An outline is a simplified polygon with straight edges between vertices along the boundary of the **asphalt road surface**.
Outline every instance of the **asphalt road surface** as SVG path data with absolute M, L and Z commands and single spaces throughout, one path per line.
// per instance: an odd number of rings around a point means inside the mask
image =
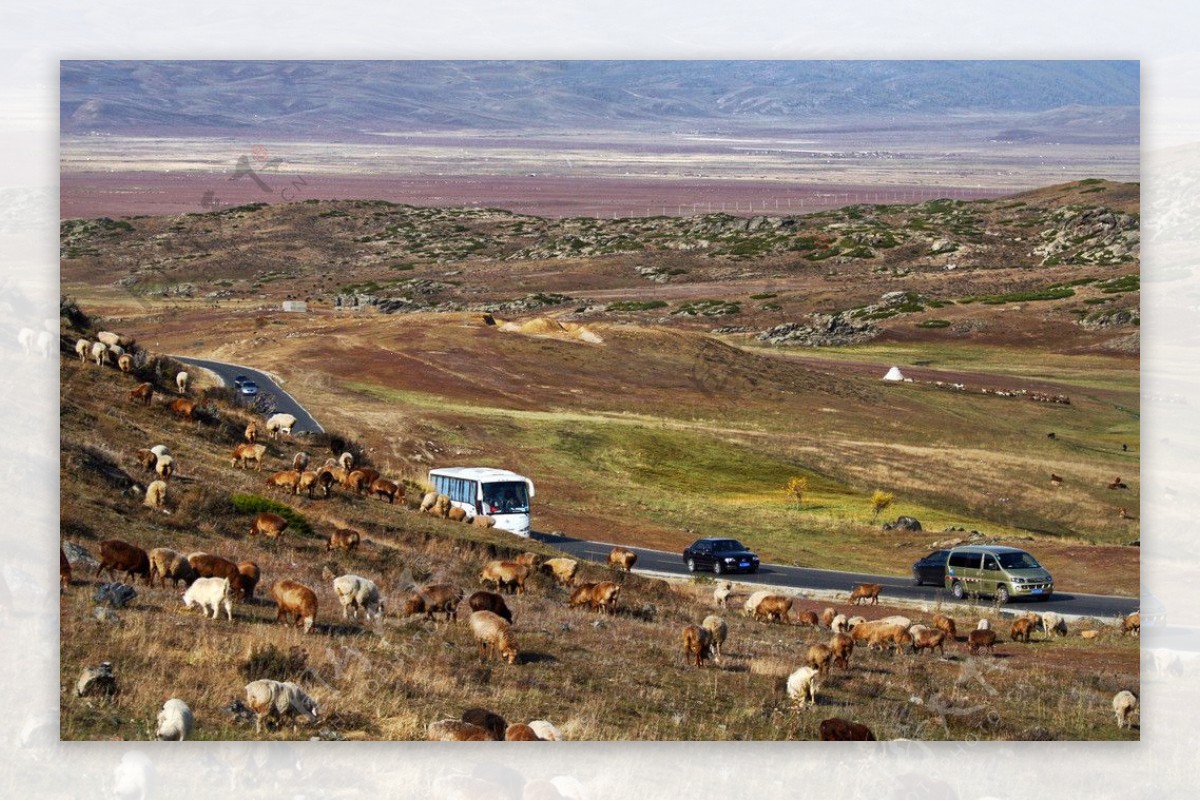
M 946 589 L 929 585 L 913 586 L 911 577 L 883 576 L 777 565 L 763 563 L 755 574 L 730 574 L 727 579 L 790 589 L 806 589 L 847 592 L 857 583 L 877 583 L 883 586 L 880 598 L 910 601 L 940 602 L 949 606 L 957 603 Z M 1139 599 L 1117 596 L 1106 596 L 1064 592 L 1056 590 L 1048 601 L 1014 600 L 1007 605 L 1007 609 L 1051 610 L 1062 614 L 1111 618 L 1125 615 L 1139 608 Z M 681 554 L 622 545 L 638 554 L 635 570 L 641 569 L 681 576 L 690 576 Z M 535 539 L 551 544 L 575 557 L 605 563 L 613 545 L 599 543 L 534 532 Z M 713 577 L 712 572 L 699 572 L 695 575 Z M 980 603 L 991 604 L 991 598 L 984 598 Z
M 178 361 L 198 366 L 213 371 L 227 386 L 233 386 L 234 377 L 244 375 L 256 383 L 259 391 L 259 396 L 273 395 L 277 412 L 290 414 L 296 417 L 297 422 L 293 429 L 293 434 L 304 432 L 322 433 L 324 429 L 317 422 L 295 399 L 265 374 L 260 371 L 244 366 L 181 356 L 171 356 Z M 250 398 L 242 398 L 248 403 Z
M 953 605 L 955 601 L 945 589 L 931 586 L 913 586 L 910 577 L 882 576 L 768 564 L 764 563 L 756 574 L 732 574 L 731 579 L 795 590 L 805 589 L 848 592 L 856 583 L 878 583 L 883 585 L 881 597 Z M 1068 593 L 1056 590 L 1051 598 L 1044 602 L 1022 600 L 1010 602 L 1008 609 L 1052 610 L 1063 614 L 1112 618 L 1125 615 L 1139 608 L 1139 598 Z M 290 413 L 298 419 L 293 431 L 324 432 L 322 428 L 306 410 L 264 373 L 248 367 L 175 355 L 177 360 L 209 369 L 231 387 L 234 376 L 245 375 L 258 385 L 260 394 L 271 394 L 275 398 L 277 411 Z M 605 563 L 613 545 L 533 532 L 534 538 L 553 545 L 575 557 Z M 685 577 L 689 575 L 680 553 L 630 547 L 638 555 L 637 568 Z M 713 576 L 706 572 L 697 575 Z

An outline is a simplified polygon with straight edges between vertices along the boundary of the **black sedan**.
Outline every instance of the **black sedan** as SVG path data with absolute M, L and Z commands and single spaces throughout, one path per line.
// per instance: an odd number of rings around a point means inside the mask
M 717 538 L 704 538 L 696 541 L 683 551 L 683 558 L 690 572 L 702 569 L 710 569 L 717 575 L 735 572 L 743 572 L 752 573 L 757 572 L 760 562 L 759 557 L 736 540 Z
M 919 586 L 927 583 L 944 587 L 946 572 L 946 563 L 949 552 L 948 550 L 937 550 L 920 559 L 912 565 L 913 584 Z

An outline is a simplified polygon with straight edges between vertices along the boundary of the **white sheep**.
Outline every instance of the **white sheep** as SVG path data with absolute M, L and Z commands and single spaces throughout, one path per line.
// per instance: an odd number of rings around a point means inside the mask
M 19 342 L 26 356 L 33 354 L 32 353 L 36 337 L 36 332 L 30 328 L 21 328 L 18 335 Z
M 819 679 L 820 671 L 816 668 L 805 666 L 796 670 L 787 679 L 787 694 L 798 707 L 803 708 L 809 702 L 816 704 L 816 693 L 819 688 Z
M 892 615 L 880 619 L 879 622 L 891 625 L 898 625 L 906 629 L 910 628 L 913 624 L 910 618 L 898 615 Z
M 46 331 L 39 331 L 37 338 L 37 346 L 40 353 L 44 359 L 49 359 L 51 352 L 51 344 L 54 340 L 54 335 Z
M 158 713 L 156 732 L 157 739 L 163 741 L 184 741 L 190 736 L 194 723 L 193 713 L 185 702 L 177 698 L 171 698 L 164 703 L 162 710 Z
M 297 714 L 307 716 L 312 723 L 318 719 L 318 703 L 294 682 L 283 682 L 267 679 L 260 679 L 245 685 L 247 704 L 256 714 L 256 732 L 261 732 L 262 723 L 264 719 L 287 717 L 292 719 L 294 732 L 296 728 L 295 718 Z
M 1054 634 L 1066 636 L 1068 632 L 1067 624 L 1065 619 L 1057 613 L 1051 612 L 1043 612 L 1041 616 L 1042 620 L 1042 627 L 1044 630 L 1047 638 L 1049 638 Z
M 1112 705 L 1117 721 L 1118 728 L 1128 727 L 1132 728 L 1132 722 L 1131 717 L 1139 712 L 1139 703 L 1137 697 L 1131 692 L 1127 690 L 1122 690 L 1115 695 L 1112 701 Z
M 97 340 L 104 345 L 115 345 L 119 346 L 121 343 L 121 336 L 115 333 L 106 331 L 97 332 Z
M 861 623 L 867 622 L 865 617 L 856 615 L 848 618 L 847 623 L 847 628 L 852 628 L 857 625 Z
M 148 449 L 156 456 L 161 456 L 170 455 L 170 451 L 168 447 L 164 445 L 159 444 Z
M 119 357 L 126 354 L 125 349 L 118 345 L 111 345 L 107 347 L 109 352 L 112 357 Z
M 528 724 L 541 741 L 561 741 L 563 738 L 560 730 L 550 722 L 545 720 L 534 720 Z
M 711 636 L 711 649 L 717 662 L 720 662 L 721 650 L 722 643 L 727 639 L 728 629 L 727 625 L 720 616 L 710 615 L 703 620 L 701 627 L 708 630 Z
M 187 394 L 189 379 L 189 374 L 185 371 L 180 371 L 176 376 L 176 381 L 177 389 L 182 396 Z
M 760 590 L 751 594 L 745 602 L 743 606 L 743 616 L 751 616 L 762 600 L 774 592 L 767 590 Z
M 86 363 L 92 347 L 92 342 L 85 338 L 77 339 L 75 346 L 75 351 L 82 363 Z
M 266 430 L 271 434 L 272 439 L 276 439 L 279 434 L 291 435 L 292 427 L 296 424 L 297 420 L 293 415 L 284 413 L 278 413 L 271 416 L 266 422 Z
M 91 357 L 98 367 L 106 363 L 111 362 L 111 355 L 106 345 L 102 342 L 94 342 L 91 347 Z
M 168 479 L 175 473 L 176 469 L 173 457 L 167 454 L 157 456 L 155 467 L 155 473 L 163 479 Z
M 839 613 L 835 615 L 831 621 L 830 626 L 831 631 L 835 634 L 846 633 L 850 627 L 847 618 L 844 614 Z
M 363 577 L 351 574 L 347 574 L 334 579 L 333 584 L 334 590 L 342 607 L 344 620 L 348 617 L 349 610 L 353 608 L 353 617 L 357 620 L 359 608 L 363 610 L 368 623 L 373 616 L 381 619 L 384 612 L 384 604 L 380 597 L 379 591 L 375 583 Z
M 728 599 L 732 592 L 733 587 L 732 583 L 727 580 L 719 580 L 713 594 L 716 605 L 723 608 L 727 608 Z
M 986 619 L 980 619 L 977 624 L 976 630 L 990 630 L 990 622 Z
M 338 457 L 338 462 L 343 469 L 349 471 L 353 468 L 354 458 L 352 454 L 348 452 L 344 452 Z
M 144 501 L 144 505 L 153 509 L 161 509 L 165 506 L 167 495 L 168 486 L 166 482 L 162 480 L 155 480 L 149 484 L 146 490 Z
M 196 603 L 207 618 L 207 609 L 211 606 L 214 620 L 219 617 L 219 607 L 223 605 L 227 614 L 228 619 L 232 621 L 233 592 L 228 578 L 198 578 L 183 595 L 184 604 L 189 609 Z

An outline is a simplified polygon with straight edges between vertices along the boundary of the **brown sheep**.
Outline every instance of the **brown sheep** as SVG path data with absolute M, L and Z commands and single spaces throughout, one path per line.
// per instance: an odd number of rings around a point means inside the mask
M 1132 633 L 1140 637 L 1140 610 L 1132 613 L 1124 618 L 1121 625 L 1122 634 Z
M 490 582 L 495 583 L 497 591 L 502 591 L 506 588 L 519 594 L 525 594 L 525 582 L 528 576 L 529 570 L 526 566 L 509 561 L 494 561 L 487 564 L 481 572 L 479 578 L 481 585 Z
M 816 613 L 810 610 L 799 612 L 797 620 L 799 625 L 814 627 L 814 628 L 818 626 L 818 617 Z
M 386 479 L 380 478 L 374 481 L 370 487 L 370 494 L 377 495 L 382 499 L 386 498 L 390 504 L 394 504 L 398 495 L 402 503 L 404 499 L 403 489 L 396 483 Z
M 947 635 L 944 631 L 933 629 L 923 629 L 914 637 L 913 648 L 916 653 L 920 653 L 922 650 L 927 649 L 932 653 L 935 648 L 944 656 L 944 640 Z
M 483 708 L 472 708 L 463 712 L 461 720 L 466 723 L 481 727 L 489 732 L 493 740 L 500 741 L 504 739 L 508 724 L 504 718 L 497 714 Z
M 485 515 L 477 515 L 470 520 L 472 525 L 479 528 L 493 528 L 496 523 L 495 518 Z
M 321 488 L 325 498 L 329 498 L 333 485 L 342 483 L 342 478 L 339 476 L 337 468 L 323 467 L 317 474 L 317 483 Z
M 1013 622 L 1010 631 L 1010 638 L 1015 642 L 1030 642 L 1032 632 L 1036 625 L 1034 621 L 1028 618 L 1019 618 Z
M 110 579 L 114 579 L 114 570 L 124 572 L 128 581 L 132 582 L 135 575 L 141 575 L 146 583 L 150 583 L 150 564 L 149 557 L 146 551 L 138 547 L 120 540 L 111 539 L 102 541 L 99 545 L 101 559 L 95 575 L 99 576 L 100 572 L 107 567 Z
M 487 729 L 475 724 L 453 719 L 445 719 L 432 722 L 427 728 L 427 740 L 432 741 L 490 741 L 495 739 Z
M 854 649 L 854 639 L 845 633 L 835 633 L 831 639 L 829 645 L 833 654 L 834 662 L 838 667 L 844 670 L 848 669 L 849 661 Z
M 447 621 L 455 621 L 457 617 L 457 608 L 463 597 L 463 590 L 454 584 L 439 583 L 426 585 L 418 588 L 406 598 L 402 611 L 406 615 L 425 613 L 427 620 L 433 620 L 436 612 L 444 613 L 447 617 Z
M 128 397 L 130 401 L 140 401 L 145 405 L 150 405 L 153 394 L 153 386 L 150 382 L 146 382 L 139 385 L 129 392 Z
M 493 612 L 508 622 L 513 623 L 512 613 L 507 606 L 503 597 L 496 593 L 481 590 L 473 593 L 467 600 L 468 605 L 472 611 L 478 611 L 485 610 Z
M 607 562 L 610 567 L 620 570 L 624 570 L 630 572 L 637 559 L 637 554 L 630 550 L 619 547 L 614 547 L 610 553 Z
M 709 657 L 711 649 L 711 633 L 706 629 L 695 624 L 684 627 L 682 634 L 684 649 L 685 663 L 691 662 L 693 657 L 697 668 L 701 667 L 703 660 Z
M 447 511 L 444 517 L 453 522 L 464 522 L 467 517 L 467 513 L 463 508 L 452 506 Z
M 785 625 L 789 623 L 789 616 L 793 603 L 793 599 L 780 595 L 768 595 L 760 600 L 751 613 L 754 620 L 776 621 Z
M 613 582 L 583 583 L 575 588 L 567 604 L 572 608 L 583 605 L 587 605 L 593 610 L 611 613 L 615 608 L 620 592 L 620 585 Z
M 996 642 L 996 636 L 995 632 L 989 629 L 975 629 L 968 636 L 967 648 L 970 654 L 974 655 L 981 649 L 985 650 L 990 654 L 994 654 L 994 646 Z
M 158 455 L 149 449 L 137 449 L 135 452 L 135 458 L 146 472 L 153 472 L 157 462 Z
M 826 628 L 831 628 L 833 619 L 836 617 L 837 613 L 835 608 L 831 607 L 826 607 L 821 614 L 820 619 L 822 626 Z
M 876 737 L 868 727 L 862 724 L 855 723 L 839 718 L 822 720 L 819 726 L 820 740 L 825 741 L 876 741 Z
M 150 562 L 150 570 L 149 585 L 153 586 L 155 578 L 159 578 L 160 586 L 165 587 L 165 581 L 171 578 L 174 588 L 178 588 L 178 582 L 182 580 L 185 584 L 190 584 L 197 576 L 196 572 L 187 559 L 186 555 L 168 548 L 163 547 L 152 549 L 148 554 Z
M 374 482 L 381 477 L 379 472 L 375 470 L 367 468 L 359 468 L 349 473 L 346 480 L 347 488 L 359 494 L 364 495 L 368 494 Z
M 813 645 L 808 648 L 805 659 L 806 664 L 818 669 L 819 673 L 827 678 L 830 671 L 830 666 L 834 656 L 832 648 L 827 645 L 818 643 Z
M 310 499 L 313 498 L 313 491 L 318 484 L 318 473 L 314 471 L 306 471 L 301 471 L 299 481 L 297 485 L 297 494 L 304 492 Z
M 337 548 L 351 552 L 360 545 L 361 535 L 357 530 L 348 529 L 337 529 L 327 538 L 327 552 Z
M 276 622 L 283 621 L 287 626 L 289 617 L 294 616 L 296 625 L 303 624 L 304 632 L 309 633 L 313 626 L 318 610 L 317 596 L 309 587 L 287 578 L 273 583 L 271 590 L 271 597 L 277 604 Z
M 246 444 L 238 444 L 232 454 L 231 466 L 237 467 L 243 469 L 246 467 L 247 463 L 252 461 L 256 463 L 256 469 L 261 471 L 263 461 L 266 451 L 266 445 Z
M 532 552 L 525 552 L 511 560 L 519 564 L 525 565 L 532 572 L 537 571 L 539 567 L 541 557 L 537 554 Z
M 957 641 L 956 623 L 953 618 L 939 614 L 934 616 L 933 621 L 933 627 L 945 633 L 948 638 L 952 641 Z
M 222 557 L 202 552 L 196 552 L 188 555 L 187 560 L 196 573 L 197 577 L 210 578 L 225 578 L 229 579 L 231 587 L 245 598 L 246 577 L 242 575 L 236 563 Z
M 904 647 L 911 647 L 913 640 L 912 635 L 902 626 L 892 624 L 876 628 L 869 637 L 868 646 L 870 650 L 889 648 L 897 655 Z
M 269 512 L 261 512 L 256 517 L 249 531 L 249 536 L 256 536 L 261 534 L 272 539 L 278 538 L 288 527 L 287 519 L 275 513 Z
M 479 644 L 481 659 L 489 652 L 493 652 L 510 664 L 516 664 L 519 656 L 517 645 L 511 631 L 510 624 L 498 615 L 486 610 L 474 611 L 470 616 L 469 621 L 473 636 Z
M 268 479 L 267 484 L 270 487 L 278 487 L 287 489 L 290 494 L 297 494 L 300 480 L 300 473 L 294 470 L 287 470 L 275 473 Z
M 854 587 L 851 592 L 849 598 L 850 602 L 857 606 L 860 601 L 870 599 L 873 604 L 878 605 L 878 597 L 881 590 L 882 586 L 878 584 L 859 584 Z
M 118 360 L 118 366 L 121 372 L 128 374 L 132 372 L 133 364 L 133 360 L 131 355 L 127 353 L 119 355 Z
M 259 567 L 254 561 L 246 561 L 237 564 L 239 573 L 242 577 L 240 589 L 244 600 L 249 600 L 253 598 L 258 583 L 261 577 L 261 572 Z
M 294 455 L 293 460 L 292 469 L 301 472 L 307 469 L 309 462 L 309 456 L 305 451 L 300 451 Z
M 259 431 L 257 423 L 252 421 L 246 427 L 244 433 L 244 437 L 248 443 L 253 444 L 257 442 Z
M 515 723 L 508 726 L 506 730 L 504 740 L 509 741 L 541 741 L 536 733 L 529 725 L 520 723 Z
M 563 557 L 548 560 L 540 566 L 540 570 L 553 576 L 560 585 L 566 587 L 572 586 L 578 569 L 578 561 Z
M 169 408 L 172 413 L 184 420 L 192 420 L 194 416 L 196 405 L 193 401 L 183 398 L 176 398 L 169 404 Z
M 60 545 L 60 586 L 64 591 L 70 586 L 72 579 L 72 571 L 70 563 L 65 554 L 65 552 Z

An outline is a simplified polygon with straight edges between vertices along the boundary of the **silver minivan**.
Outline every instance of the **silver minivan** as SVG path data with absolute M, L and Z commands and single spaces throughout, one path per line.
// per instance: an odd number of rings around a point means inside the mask
M 1013 598 L 1032 598 L 1042 601 L 1048 600 L 1053 591 L 1053 577 L 1030 554 L 1020 549 L 1006 546 L 962 546 L 951 549 L 946 562 L 946 586 L 959 601 L 969 595 L 993 595 L 998 604 L 1004 604 Z

